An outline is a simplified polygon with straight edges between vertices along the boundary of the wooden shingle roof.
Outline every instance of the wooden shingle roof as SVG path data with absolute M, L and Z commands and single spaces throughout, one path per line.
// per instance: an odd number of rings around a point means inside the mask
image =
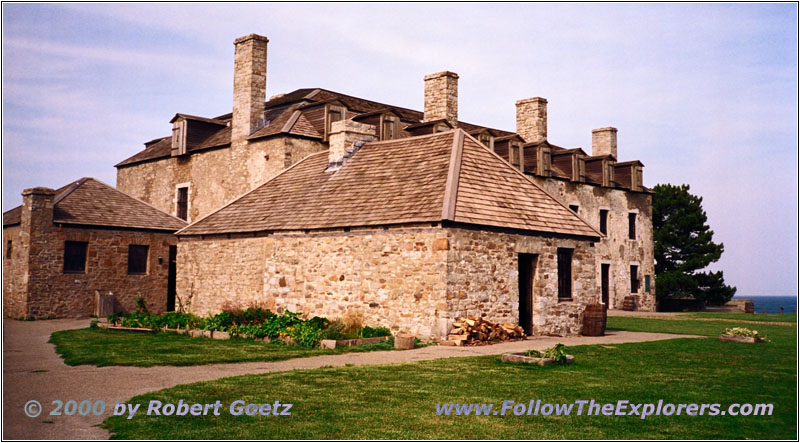
M 185 222 L 154 207 L 93 178 L 82 178 L 57 190 L 54 199 L 53 219 L 54 223 L 78 225 L 112 227 L 167 231 L 174 232 L 186 226 Z M 7 225 L 6 215 L 15 211 L 19 212 L 21 207 L 17 207 L 4 214 L 4 226 Z
M 178 232 L 179 235 L 219 234 L 287 230 L 303 230 L 449 221 L 487 226 L 599 238 L 599 233 L 546 193 L 516 169 L 461 130 L 441 133 L 366 144 L 336 172 L 327 172 L 328 152 L 320 152 L 311 155 L 245 195 Z

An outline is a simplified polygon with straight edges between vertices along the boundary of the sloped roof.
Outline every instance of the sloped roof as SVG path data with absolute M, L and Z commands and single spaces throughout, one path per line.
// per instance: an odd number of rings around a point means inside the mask
M 154 207 L 93 178 L 82 178 L 63 187 L 56 191 L 54 198 L 54 211 L 53 219 L 54 223 L 58 223 L 93 226 L 117 227 L 152 230 L 175 231 L 186 226 L 185 222 Z M 4 213 L 4 226 L 8 225 L 5 217 L 16 211 L 18 215 L 21 211 L 21 206 Z
M 267 182 L 213 213 L 180 231 L 178 235 L 317 229 L 428 222 L 452 221 L 479 225 L 582 236 L 600 237 L 596 231 L 514 168 L 460 129 L 436 134 L 388 141 L 367 143 L 336 172 L 327 172 L 328 152 L 312 154 Z

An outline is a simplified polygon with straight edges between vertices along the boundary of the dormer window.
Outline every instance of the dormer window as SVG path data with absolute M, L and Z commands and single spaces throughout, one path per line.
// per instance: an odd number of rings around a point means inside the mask
M 383 115 L 381 121 L 381 127 L 380 140 L 391 140 L 397 138 L 398 130 L 398 125 L 399 121 L 396 117 L 389 115 Z
M 520 165 L 520 158 L 521 146 L 517 144 L 511 144 L 509 151 L 509 161 L 514 167 L 519 169 Z
M 494 138 L 491 134 L 485 133 L 483 133 L 478 136 L 478 141 L 491 150 L 494 151 Z
M 328 135 L 330 132 L 332 123 L 337 121 L 344 120 L 346 116 L 346 108 L 342 106 L 334 105 L 328 105 L 327 109 L 326 122 L 326 140 Z
M 171 147 L 171 151 L 172 155 L 177 156 L 183 155 L 187 153 L 186 138 L 186 120 L 180 119 L 173 122 L 173 126 Z

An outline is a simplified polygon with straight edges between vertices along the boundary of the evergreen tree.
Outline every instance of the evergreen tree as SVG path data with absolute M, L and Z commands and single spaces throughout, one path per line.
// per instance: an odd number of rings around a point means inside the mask
M 702 197 L 690 194 L 688 185 L 675 186 L 668 184 L 654 186 L 653 207 L 653 222 L 655 249 L 656 295 L 658 300 L 670 297 L 685 297 L 692 296 L 709 304 L 718 305 L 725 303 L 735 295 L 736 288 L 725 285 L 722 271 L 714 272 L 699 272 L 712 263 L 718 261 L 724 250 L 723 243 L 713 243 L 713 232 L 707 224 L 707 216 L 702 207 Z

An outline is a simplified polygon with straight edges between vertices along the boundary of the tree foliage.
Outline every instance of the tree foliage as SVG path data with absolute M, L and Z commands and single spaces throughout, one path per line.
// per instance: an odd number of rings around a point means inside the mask
M 725 285 L 722 272 L 700 271 L 710 264 L 718 261 L 724 250 L 724 244 L 713 243 L 713 232 L 707 224 L 707 216 L 702 207 L 702 197 L 692 195 L 689 191 L 689 185 L 678 186 L 667 184 L 659 184 L 654 187 L 653 208 L 653 222 L 655 249 L 656 295 L 659 300 L 669 297 L 694 297 L 705 301 L 710 304 L 723 304 L 732 298 L 737 288 Z

